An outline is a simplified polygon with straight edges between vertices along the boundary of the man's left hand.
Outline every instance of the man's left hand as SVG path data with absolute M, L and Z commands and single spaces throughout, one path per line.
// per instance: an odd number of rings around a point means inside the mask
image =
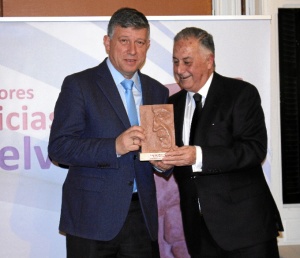
M 196 147 L 194 146 L 181 146 L 183 147 L 179 147 L 174 150 L 167 152 L 161 162 L 166 166 L 185 166 L 194 165 L 196 161 Z

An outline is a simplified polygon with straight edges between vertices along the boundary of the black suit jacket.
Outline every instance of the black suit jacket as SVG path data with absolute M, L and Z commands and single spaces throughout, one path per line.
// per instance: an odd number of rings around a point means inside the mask
M 136 179 L 141 205 L 147 227 L 152 240 L 157 240 L 158 226 L 158 216 L 156 198 L 156 191 L 152 165 L 148 162 L 141 162 L 138 158 L 138 152 L 130 152 L 120 157 L 116 155 L 115 138 L 131 126 L 124 106 L 112 76 L 104 60 L 99 66 L 68 76 L 64 80 L 55 108 L 54 119 L 51 130 L 48 149 L 50 158 L 57 162 L 70 167 L 63 187 L 62 204 L 59 230 L 73 235 L 90 239 L 107 241 L 112 239 L 119 233 L 125 221 L 129 208 L 132 196 L 133 180 Z M 143 104 L 159 104 L 166 103 L 168 98 L 168 89 L 157 81 L 139 72 L 142 89 Z
M 203 166 L 200 176 L 195 177 L 190 166 L 174 168 L 174 174 L 179 186 L 184 227 L 188 248 L 192 249 L 192 243 L 197 233 L 197 227 L 195 223 L 198 210 L 197 199 L 199 198 L 202 212 L 208 228 L 211 234 L 220 247 L 226 250 L 233 250 L 261 242 L 276 237 L 282 228 L 280 216 L 264 176 L 261 164 L 265 158 L 267 150 L 267 136 L 260 96 L 256 88 L 248 83 L 243 81 L 224 77 L 215 73 L 202 111 L 201 118 L 196 131 L 195 139 L 196 145 L 201 146 L 203 154 Z M 186 96 L 187 92 L 182 90 L 169 98 L 169 103 L 174 104 L 176 145 L 183 146 L 182 133 Z

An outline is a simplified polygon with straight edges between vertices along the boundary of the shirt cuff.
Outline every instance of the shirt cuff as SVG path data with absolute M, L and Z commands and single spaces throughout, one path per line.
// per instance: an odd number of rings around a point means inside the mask
M 195 146 L 196 148 L 196 163 L 193 165 L 192 166 L 193 172 L 202 172 L 202 150 L 200 146 Z
M 162 173 L 166 171 L 160 169 L 155 166 L 153 166 L 153 167 L 157 172 Z

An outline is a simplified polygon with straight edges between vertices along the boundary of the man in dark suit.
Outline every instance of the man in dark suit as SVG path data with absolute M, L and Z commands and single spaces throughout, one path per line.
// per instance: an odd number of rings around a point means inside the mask
M 138 157 L 141 141 L 145 139 L 144 130 L 138 125 L 138 121 L 130 122 L 131 114 L 123 81 L 127 79 L 133 81 L 134 113 L 137 120 L 138 106 L 143 105 L 167 103 L 168 91 L 162 84 L 139 71 L 145 61 L 150 42 L 149 38 L 150 30 L 146 17 L 135 9 L 123 8 L 113 14 L 108 25 L 108 32 L 104 39 L 104 44 L 108 57 L 98 66 L 66 77 L 55 107 L 54 120 L 52 125 L 48 149 L 50 158 L 58 163 L 70 167 L 63 188 L 61 216 L 59 230 L 66 233 L 67 249 L 67 257 L 72 258 L 128 257 L 135 258 L 159 257 L 157 242 L 158 226 L 158 220 L 155 183 L 153 173 L 153 166 L 148 162 L 140 162 Z
M 278 232 L 283 230 L 279 213 L 264 176 L 261 164 L 265 160 L 267 149 L 267 136 L 260 96 L 256 88 L 252 85 L 241 80 L 224 77 L 215 72 L 214 51 L 214 44 L 212 36 L 204 30 L 192 27 L 183 29 L 174 37 L 173 60 L 174 75 L 182 90 L 170 97 L 169 102 L 174 104 L 175 130 L 177 150 L 167 153 L 162 162 L 156 162 L 157 167 L 164 169 L 174 166 L 174 176 L 178 183 L 185 236 L 190 255 L 194 258 L 198 257 L 273 258 L 279 257 L 277 243 Z

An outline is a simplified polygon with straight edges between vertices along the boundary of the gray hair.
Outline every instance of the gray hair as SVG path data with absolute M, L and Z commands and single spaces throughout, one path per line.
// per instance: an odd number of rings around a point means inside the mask
M 148 32 L 148 38 L 150 34 L 150 27 L 147 19 L 144 14 L 140 12 L 135 9 L 129 8 L 125 7 L 127 8 L 122 8 L 116 11 L 112 16 L 109 22 L 107 29 L 107 35 L 111 38 L 112 38 L 114 31 L 115 27 L 119 26 L 123 28 L 128 28 L 141 29 L 146 28 Z
M 194 27 L 187 27 L 179 32 L 174 38 L 174 42 L 175 42 L 182 39 L 194 38 L 198 40 L 199 44 L 200 45 L 212 52 L 213 55 L 215 55 L 215 48 L 213 38 L 213 36 L 204 30 Z

